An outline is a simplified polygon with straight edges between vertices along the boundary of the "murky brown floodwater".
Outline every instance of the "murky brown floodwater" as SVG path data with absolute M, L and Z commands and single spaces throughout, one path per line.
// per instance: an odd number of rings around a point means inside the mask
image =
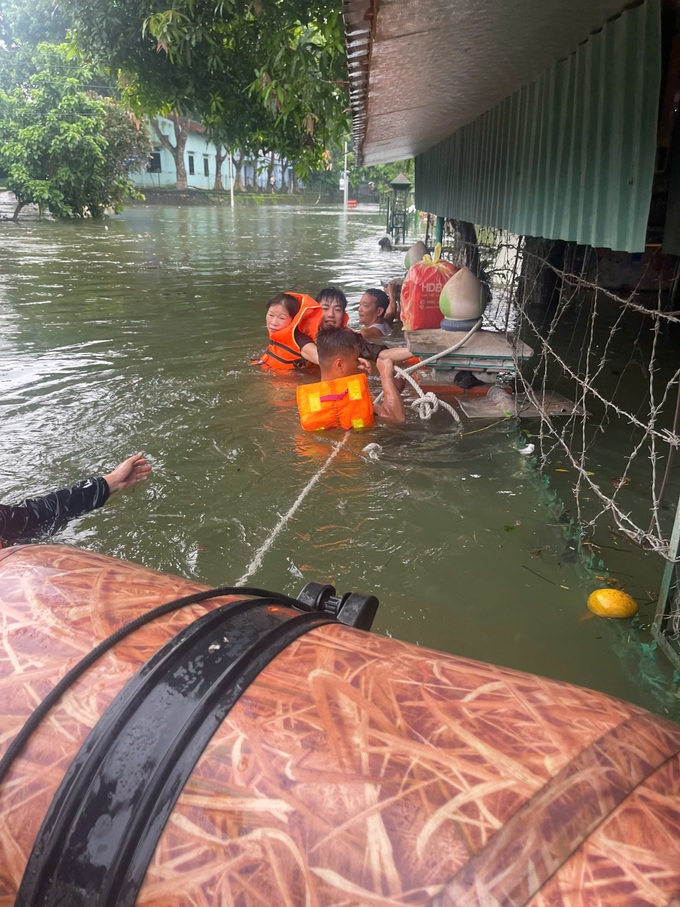
M 0 223 L 0 376 L 2 395 L 0 494 L 6 501 L 104 471 L 135 450 L 144 449 L 155 466 L 154 479 L 67 528 L 60 540 L 214 584 L 233 583 L 249 571 L 273 527 L 330 456 L 332 440 L 303 434 L 296 419 L 294 391 L 297 378 L 266 374 L 249 363 L 264 345 L 263 302 L 281 288 L 315 293 L 329 283 L 345 289 L 355 309 L 361 290 L 402 272 L 403 253 L 379 253 L 382 219 L 376 212 L 278 208 L 139 208 L 104 223 Z M 597 583 L 583 564 L 573 559 L 560 517 L 562 508 L 531 460 L 517 454 L 525 441 L 512 422 L 462 436 L 453 433 L 450 416 L 442 414 L 425 424 L 410 416 L 406 426 L 353 435 L 265 554 L 250 583 L 294 594 L 307 580 L 332 580 L 340 590 L 372 591 L 382 600 L 374 631 L 452 652 L 592 686 L 678 717 L 678 706 L 665 660 L 638 645 L 650 640 L 632 626 L 585 619 L 587 595 Z M 383 445 L 381 460 L 367 460 L 361 449 L 372 440 Z M 626 587 L 645 602 L 650 577 Z M 653 616 L 653 602 L 642 608 L 643 624 Z

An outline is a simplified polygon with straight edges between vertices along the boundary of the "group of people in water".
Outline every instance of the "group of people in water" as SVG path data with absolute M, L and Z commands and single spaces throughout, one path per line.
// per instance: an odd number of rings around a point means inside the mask
M 277 370 L 299 370 L 318 365 L 321 380 L 309 385 L 300 385 L 297 390 L 297 402 L 303 428 L 310 430 L 366 428 L 372 425 L 375 416 L 386 421 L 401 423 L 405 421 L 404 406 L 395 377 L 395 363 L 413 359 L 408 347 L 389 347 L 384 344 L 398 315 L 394 285 L 388 284 L 389 293 L 379 289 L 369 289 L 362 295 L 359 305 L 359 319 L 362 326 L 357 332 L 348 328 L 347 299 L 342 291 L 334 287 L 322 289 L 315 299 L 305 294 L 286 292 L 277 294 L 266 303 L 265 321 L 269 336 L 268 346 L 258 363 Z M 383 402 L 379 405 L 372 404 L 367 377 L 376 368 L 383 390 Z
M 395 376 L 395 362 L 403 362 L 412 358 L 407 347 L 388 347 L 383 343 L 391 334 L 398 312 L 394 285 L 388 283 L 387 290 L 369 289 L 362 295 L 359 305 L 359 319 L 362 327 L 356 332 L 348 328 L 347 299 L 342 291 L 333 287 L 324 288 L 314 299 L 304 294 L 281 292 L 267 301 L 265 318 L 270 343 L 258 362 L 273 369 L 298 370 L 318 365 L 319 382 L 297 386 L 297 402 L 303 428 L 312 431 L 336 428 L 357 429 L 369 427 L 375 418 L 399 424 L 405 421 L 404 408 Z M 12 505 L 0 504 L 0 547 L 28 542 L 56 533 L 71 520 L 103 506 L 111 495 L 147 479 L 152 469 L 142 452 L 137 453 L 103 476 L 86 479 L 71 486 Z M 383 402 L 377 406 L 372 401 L 366 376 L 376 370 L 383 389 Z

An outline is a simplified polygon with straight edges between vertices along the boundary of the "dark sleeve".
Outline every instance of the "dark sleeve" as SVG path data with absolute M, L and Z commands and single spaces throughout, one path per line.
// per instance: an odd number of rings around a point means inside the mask
M 306 345 L 310 343 L 314 343 L 311 337 L 296 328 L 294 332 L 294 337 L 297 344 L 300 350 Z
M 102 506 L 111 494 L 104 478 L 90 478 L 74 485 L 39 497 L 28 499 L 16 505 L 0 505 L 0 540 L 7 545 L 29 542 L 39 537 L 52 535 L 62 529 L 70 520 Z
M 359 356 L 371 362 L 376 362 L 379 355 L 382 350 L 385 349 L 385 346 L 369 342 L 359 333 L 355 332 L 355 336 L 357 339 L 359 346 Z

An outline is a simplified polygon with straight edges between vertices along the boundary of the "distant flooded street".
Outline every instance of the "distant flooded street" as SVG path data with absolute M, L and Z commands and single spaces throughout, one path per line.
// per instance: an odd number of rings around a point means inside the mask
M 411 413 L 404 428 L 379 428 L 350 438 L 259 562 L 254 560 L 271 530 L 330 456 L 333 440 L 301 432 L 295 407 L 296 377 L 268 374 L 250 363 L 265 346 L 264 302 L 279 289 L 310 292 L 335 284 L 349 295 L 352 325 L 362 290 L 403 273 L 403 252 L 379 252 L 384 223 L 377 211 L 315 208 L 138 207 L 104 222 L 0 224 L 0 385 L 2 389 L 0 495 L 5 502 L 104 471 L 135 450 L 144 450 L 155 468 L 151 481 L 70 526 L 58 540 L 215 585 L 233 583 L 253 569 L 252 584 L 295 594 L 307 580 L 332 581 L 340 591 L 374 592 L 381 602 L 373 631 L 438 649 L 554 677 L 602 690 L 677 718 L 680 710 L 672 691 L 670 666 L 648 648 L 649 636 L 631 626 L 588 619 L 585 601 L 597 582 L 570 546 L 559 498 L 531 460 L 517 453 L 526 442 L 515 421 L 467 424 L 461 437 L 445 412 L 424 423 Z M 646 600 L 645 586 L 629 590 L 641 600 L 643 623 L 649 623 L 655 604 Z M 371 460 L 362 450 L 371 441 L 382 445 L 381 457 Z

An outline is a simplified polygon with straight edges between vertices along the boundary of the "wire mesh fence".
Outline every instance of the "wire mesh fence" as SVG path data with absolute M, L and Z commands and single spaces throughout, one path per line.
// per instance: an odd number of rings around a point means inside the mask
M 444 255 L 456 264 L 468 266 L 491 285 L 491 302 L 485 314 L 485 327 L 507 332 L 532 347 L 535 355 L 514 372 L 517 400 L 526 400 L 539 415 L 531 429 L 540 468 L 561 471 L 570 491 L 569 513 L 583 546 L 597 550 L 597 529 L 618 533 L 669 564 L 665 586 L 665 635 L 680 653 L 680 597 L 676 593 L 675 563 L 678 558 L 678 532 L 673 530 L 680 494 L 680 361 L 677 351 L 680 334 L 680 315 L 676 302 L 680 271 L 676 261 L 652 252 L 636 261 L 587 247 L 518 236 L 501 231 L 446 220 L 442 238 Z M 548 403 L 551 390 L 561 393 L 576 404 L 558 415 Z

